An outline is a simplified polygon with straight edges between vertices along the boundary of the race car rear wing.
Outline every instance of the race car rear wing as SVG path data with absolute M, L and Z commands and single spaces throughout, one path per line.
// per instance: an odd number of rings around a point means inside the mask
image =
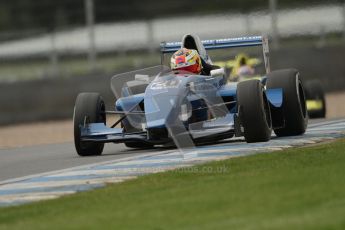
M 266 73 L 270 73 L 269 55 L 268 38 L 264 36 L 252 36 L 250 37 L 227 38 L 223 39 L 205 40 L 201 41 L 202 45 L 204 46 L 206 50 L 220 49 L 229 48 L 239 47 L 258 46 L 262 46 L 263 48 L 263 53 L 266 71 Z M 176 51 L 181 48 L 182 44 L 182 42 L 162 42 L 160 46 L 160 48 L 162 55 L 166 53 L 171 53 Z

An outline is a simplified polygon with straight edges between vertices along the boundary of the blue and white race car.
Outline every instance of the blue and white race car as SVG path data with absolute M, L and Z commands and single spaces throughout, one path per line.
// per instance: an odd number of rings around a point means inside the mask
M 304 92 L 298 71 L 294 69 L 289 69 L 270 71 L 268 42 L 267 38 L 261 36 L 208 40 L 202 41 L 195 35 L 185 35 L 181 42 L 161 43 L 162 64 L 164 61 L 165 55 L 174 52 L 182 47 L 197 50 L 205 65 L 213 65 L 206 50 L 250 46 L 262 46 L 266 70 L 266 74 L 259 80 L 255 79 L 236 83 L 228 83 L 225 72 L 222 68 L 210 70 L 208 75 L 197 75 L 187 72 L 170 70 L 167 66 L 163 65 L 117 75 L 112 78 L 111 87 L 116 97 L 114 110 L 107 111 L 102 97 L 97 93 L 82 93 L 77 96 L 74 111 L 74 136 L 76 151 L 80 156 L 99 155 L 103 152 L 104 143 L 122 143 L 131 148 L 149 148 L 159 145 L 174 145 L 180 148 L 190 147 L 195 144 L 212 142 L 237 136 L 244 136 L 245 142 L 259 142 L 270 141 L 272 129 L 277 136 L 301 135 L 305 132 L 308 121 Z M 120 117 L 113 125 L 107 126 L 107 119 L 108 114 L 115 114 Z

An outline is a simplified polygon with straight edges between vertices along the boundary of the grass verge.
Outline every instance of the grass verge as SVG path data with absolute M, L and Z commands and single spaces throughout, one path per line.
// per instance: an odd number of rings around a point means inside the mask
M 184 170 L 173 171 L 146 176 L 119 184 L 110 185 L 101 189 L 69 196 L 54 200 L 35 203 L 27 205 L 0 209 L 0 229 L 158 229 L 341 229 L 345 229 L 345 153 L 345 139 L 334 142 L 311 147 L 291 149 L 270 153 L 232 159 L 224 161 L 214 162 Z

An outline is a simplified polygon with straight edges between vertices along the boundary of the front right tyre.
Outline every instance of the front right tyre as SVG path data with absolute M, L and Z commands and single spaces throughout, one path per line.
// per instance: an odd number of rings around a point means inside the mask
M 308 118 L 304 91 L 302 83 L 300 79 L 299 72 L 295 69 L 284 69 L 270 72 L 267 76 L 266 89 L 281 88 L 283 91 L 283 101 L 282 108 L 283 112 L 284 122 L 283 126 L 273 130 L 277 136 L 285 136 L 300 135 L 305 133 L 307 126 L 308 122 Z

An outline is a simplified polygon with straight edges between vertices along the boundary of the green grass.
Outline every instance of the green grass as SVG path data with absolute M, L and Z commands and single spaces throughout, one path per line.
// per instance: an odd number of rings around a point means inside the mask
M 27 205 L 0 209 L 0 229 L 158 229 L 340 229 L 345 229 L 345 139 L 334 142 L 306 148 L 300 148 L 221 161 L 195 167 L 190 170 L 179 170 L 145 176 L 119 184 L 110 185 L 101 189 L 69 196 L 54 200 L 35 203 Z

